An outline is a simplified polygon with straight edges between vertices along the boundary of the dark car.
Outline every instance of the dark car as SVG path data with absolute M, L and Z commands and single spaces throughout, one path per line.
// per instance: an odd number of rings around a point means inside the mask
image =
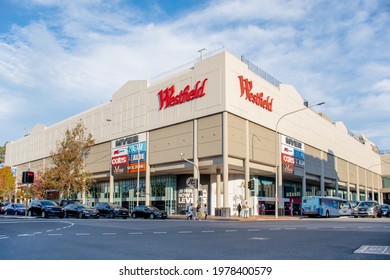
M 64 213 L 63 208 L 53 201 L 47 200 L 33 200 L 30 204 L 28 210 L 27 209 L 28 216 L 41 216 L 42 218 L 46 218 L 50 217 L 50 216 L 63 218 L 64 217 Z
M 63 207 L 63 208 L 70 204 L 81 204 L 81 201 L 76 199 L 69 199 L 65 200 L 61 200 L 59 204 L 59 206 Z
M 374 218 L 376 217 L 380 217 L 382 216 L 382 212 L 379 204 L 375 201 L 361 201 L 354 209 L 354 210 L 353 214 L 355 218 L 360 217 L 358 216 L 364 217 L 368 217 L 370 216 Z
M 12 203 L 8 202 L 1 202 L 0 205 L 0 214 L 4 214 L 5 212 L 6 206 Z
M 24 216 L 26 212 L 26 208 L 25 204 L 19 203 L 11 203 L 6 206 L 6 207 L 4 215 L 22 215 Z
M 383 205 L 380 205 L 382 213 L 382 216 L 389 217 L 390 217 L 390 205 L 386 204 L 381 204 Z
M 153 206 L 149 206 L 141 205 L 136 207 L 135 207 L 131 213 L 131 217 L 135 219 L 139 217 L 146 218 L 154 219 L 157 218 L 165 219 L 167 218 L 167 214 L 166 211 L 162 210 L 159 209 Z
M 102 202 L 101 203 L 97 203 L 95 207 L 94 208 L 99 211 L 99 215 L 101 216 L 105 216 L 109 218 L 113 218 L 120 217 L 124 219 L 126 219 L 129 217 L 129 213 L 128 209 L 112 203 Z
M 64 217 L 70 217 L 72 216 L 80 218 L 99 218 L 99 211 L 94 208 L 90 207 L 92 206 L 76 203 L 71 203 L 73 204 L 68 204 L 64 209 Z

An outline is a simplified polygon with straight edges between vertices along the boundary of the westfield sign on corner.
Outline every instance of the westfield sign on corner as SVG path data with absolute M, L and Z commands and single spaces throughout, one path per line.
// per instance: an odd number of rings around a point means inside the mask
M 238 76 L 240 84 L 241 93 L 240 97 L 243 97 L 245 94 L 245 99 L 268 111 L 272 112 L 273 100 L 274 99 L 269 96 L 265 97 L 263 92 L 257 93 L 252 93 L 253 83 L 247 79 L 246 79 L 241 75 L 242 76 Z
M 179 93 L 175 95 L 175 86 L 173 85 L 164 89 L 159 91 L 158 93 L 160 105 L 159 110 L 165 109 L 176 105 L 188 102 L 201 97 L 205 96 L 205 86 L 208 79 L 206 77 L 203 82 L 199 81 L 196 83 L 193 89 L 191 89 L 190 85 L 185 86 Z

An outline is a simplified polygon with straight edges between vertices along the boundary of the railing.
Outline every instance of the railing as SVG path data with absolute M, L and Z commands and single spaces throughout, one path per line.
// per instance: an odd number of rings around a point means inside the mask
M 254 64 L 252 63 L 247 59 L 243 56 L 241 56 L 241 61 L 248 65 L 248 69 L 264 79 L 273 85 L 277 87 L 281 84 L 281 82 Z

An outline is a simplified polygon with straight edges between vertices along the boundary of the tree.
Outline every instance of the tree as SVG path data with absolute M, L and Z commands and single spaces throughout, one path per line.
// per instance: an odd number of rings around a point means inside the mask
M 84 196 L 86 188 L 94 182 L 93 178 L 91 173 L 85 171 L 85 161 L 89 154 L 91 146 L 94 145 L 95 141 L 90 133 L 86 134 L 86 129 L 80 121 L 72 130 L 67 129 L 65 133 L 65 138 L 57 143 L 56 151 L 50 154 L 53 166 L 45 170 L 44 174 L 42 176 L 44 188 L 57 189 L 62 197 L 69 198 L 81 192 Z
M 0 197 L 2 197 L 9 201 L 11 200 L 15 193 L 15 177 L 13 174 L 11 167 L 7 166 L 5 166 L 0 169 Z
M 3 163 L 4 163 L 5 159 L 5 154 L 6 144 L 8 143 L 6 143 L 2 146 L 0 146 L 0 164 Z

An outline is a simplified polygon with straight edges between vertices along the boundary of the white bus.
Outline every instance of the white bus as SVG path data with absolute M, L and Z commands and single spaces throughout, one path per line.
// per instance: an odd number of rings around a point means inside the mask
M 302 199 L 302 215 L 314 216 L 327 217 L 340 217 L 339 210 L 339 203 L 344 201 L 337 197 L 317 196 L 304 196 Z

